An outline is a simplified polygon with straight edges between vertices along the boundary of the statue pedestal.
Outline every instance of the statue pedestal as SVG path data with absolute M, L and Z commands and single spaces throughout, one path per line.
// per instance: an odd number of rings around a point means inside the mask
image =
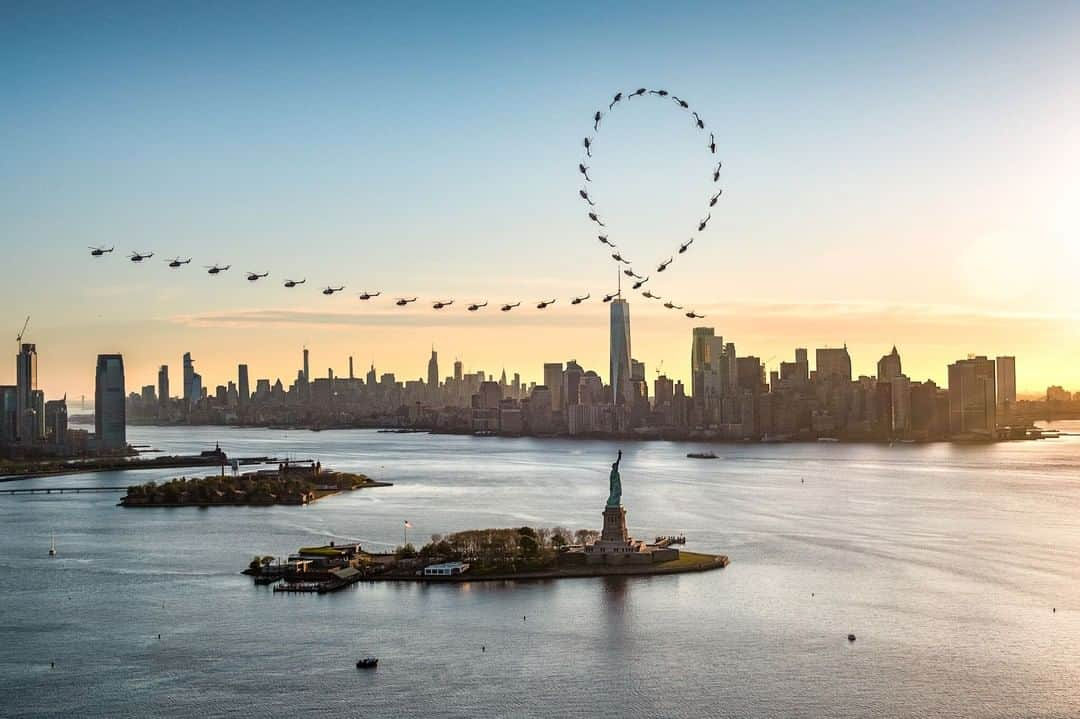
M 630 540 L 626 523 L 626 510 L 621 506 L 612 507 L 608 505 L 603 512 L 603 526 L 600 539 L 601 542 L 610 543 L 627 544 Z

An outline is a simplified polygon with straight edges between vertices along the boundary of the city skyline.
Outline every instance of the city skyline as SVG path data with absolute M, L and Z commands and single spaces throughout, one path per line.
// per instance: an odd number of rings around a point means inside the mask
M 596 298 L 616 284 L 576 197 L 583 119 L 616 90 L 638 82 L 675 88 L 693 99 L 716 128 L 726 190 L 707 239 L 694 244 L 694 260 L 652 280 L 659 295 L 673 294 L 763 357 L 782 356 L 793 346 L 849 345 L 858 363 L 893 344 L 904 347 L 912 374 L 945 382 L 944 367 L 957 356 L 1015 354 L 1025 359 L 1018 392 L 1032 395 L 1051 383 L 1080 386 L 1078 312 L 1069 279 L 1080 258 L 1076 131 L 1080 102 L 1069 89 L 1078 66 L 1072 9 L 1003 4 L 977 20 L 956 7 L 858 8 L 837 4 L 814 10 L 792 6 L 783 22 L 764 10 L 687 4 L 672 9 L 588 7 L 567 21 L 529 7 L 482 12 L 474 8 L 268 10 L 262 24 L 235 8 L 207 18 L 196 9 L 68 8 L 59 14 L 21 5 L 0 29 L 0 75 L 15 93 L 0 129 L 17 139 L 0 174 L 0 213 L 13 267 L 2 286 L 0 320 L 13 331 L 31 314 L 29 340 L 50 349 L 44 389 L 50 396 L 91 394 L 84 368 L 101 352 L 123 353 L 133 374 L 157 366 L 152 354 L 195 353 L 208 374 L 223 374 L 238 344 L 260 357 L 260 374 L 287 376 L 291 346 L 305 344 L 322 356 L 374 358 L 408 376 L 425 376 L 421 349 L 432 344 L 484 367 L 526 366 L 530 343 L 604 367 L 606 343 L 586 341 L 605 316 Z M 606 127 L 597 190 L 633 257 L 652 257 L 697 210 L 699 144 L 681 120 L 644 103 Z M 636 354 L 651 366 L 682 367 L 684 323 L 648 302 L 634 301 Z M 552 292 L 564 298 L 592 291 L 593 299 L 571 310 L 563 302 L 537 314 L 465 313 L 463 301 L 535 301 Z M 398 311 L 357 301 L 362 289 L 459 300 L 436 317 L 420 303 Z M 235 267 L 211 279 L 196 265 L 171 270 L 161 259 L 177 255 Z M 608 53 L 585 28 L 602 23 L 635 53 Z M 294 271 L 310 283 L 287 296 L 278 283 Z M 147 266 L 125 261 L 130 250 L 155 251 Z M 117 246 L 113 256 L 89 258 L 87 245 Z M 111 79 L 122 71 L 133 95 L 121 94 Z M 321 284 L 346 285 L 346 292 L 324 298 Z M 246 282 L 246 271 L 271 271 L 267 281 Z M 57 121 L 78 106 L 81 123 Z M 865 44 L 877 48 L 867 67 Z

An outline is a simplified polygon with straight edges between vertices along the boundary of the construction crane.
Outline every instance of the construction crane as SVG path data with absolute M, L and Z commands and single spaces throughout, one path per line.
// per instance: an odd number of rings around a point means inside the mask
M 656 375 L 659 377 L 662 373 L 663 364 L 664 364 L 662 359 L 655 371 Z
M 25 320 L 22 328 L 18 334 L 16 340 L 17 346 L 21 344 L 22 339 L 28 326 L 30 316 L 28 315 Z

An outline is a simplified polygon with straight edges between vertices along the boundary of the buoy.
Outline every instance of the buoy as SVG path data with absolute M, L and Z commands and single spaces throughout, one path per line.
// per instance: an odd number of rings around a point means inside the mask
M 856 635 L 852 633 L 848 635 L 848 641 L 853 643 L 856 639 Z

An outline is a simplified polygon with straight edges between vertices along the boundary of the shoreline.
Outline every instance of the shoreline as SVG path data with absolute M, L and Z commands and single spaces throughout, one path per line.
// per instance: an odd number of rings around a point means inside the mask
M 553 569 L 531 572 L 488 574 L 464 574 L 448 576 L 400 575 L 379 575 L 365 577 L 363 581 L 384 582 L 391 581 L 414 582 L 436 584 L 455 584 L 488 581 L 540 581 L 556 579 L 578 579 L 614 576 L 642 576 L 696 573 L 725 568 L 731 563 L 728 555 L 714 555 L 680 550 L 680 559 L 655 565 L 600 565 L 578 568 Z
M 1000 442 L 1035 441 L 1071 436 L 1076 433 L 1058 431 L 1052 428 L 1026 427 L 1032 436 L 997 437 L 899 438 L 888 439 L 864 437 L 809 436 L 797 437 L 730 438 L 713 436 L 695 436 L 710 430 L 698 429 L 688 433 L 661 431 L 646 433 L 596 433 L 572 435 L 568 434 L 516 434 L 493 432 L 489 433 L 463 429 L 445 429 L 422 427 L 406 427 L 378 424 L 302 425 L 196 423 L 192 424 L 143 422 L 134 422 L 128 426 L 164 428 L 199 427 L 217 427 L 227 429 L 259 429 L 283 431 L 311 432 L 359 430 L 393 434 L 425 434 L 447 436 L 469 436 L 481 438 L 519 439 L 523 438 L 580 441 L 615 441 L 683 443 L 729 445 L 771 445 L 833 443 L 859 445 L 925 445 L 945 443 L 960 446 L 976 446 L 993 445 Z
M 167 503 L 127 503 L 122 499 L 116 506 L 128 508 L 180 508 L 191 507 L 202 508 L 225 507 L 258 507 L 262 508 L 275 507 L 304 507 L 324 499 L 346 492 L 351 492 L 371 488 L 393 486 L 393 483 L 372 480 L 364 484 L 352 488 L 321 492 L 316 492 L 316 496 L 308 502 L 299 503 L 273 502 L 269 503 L 231 502 L 189 502 Z

